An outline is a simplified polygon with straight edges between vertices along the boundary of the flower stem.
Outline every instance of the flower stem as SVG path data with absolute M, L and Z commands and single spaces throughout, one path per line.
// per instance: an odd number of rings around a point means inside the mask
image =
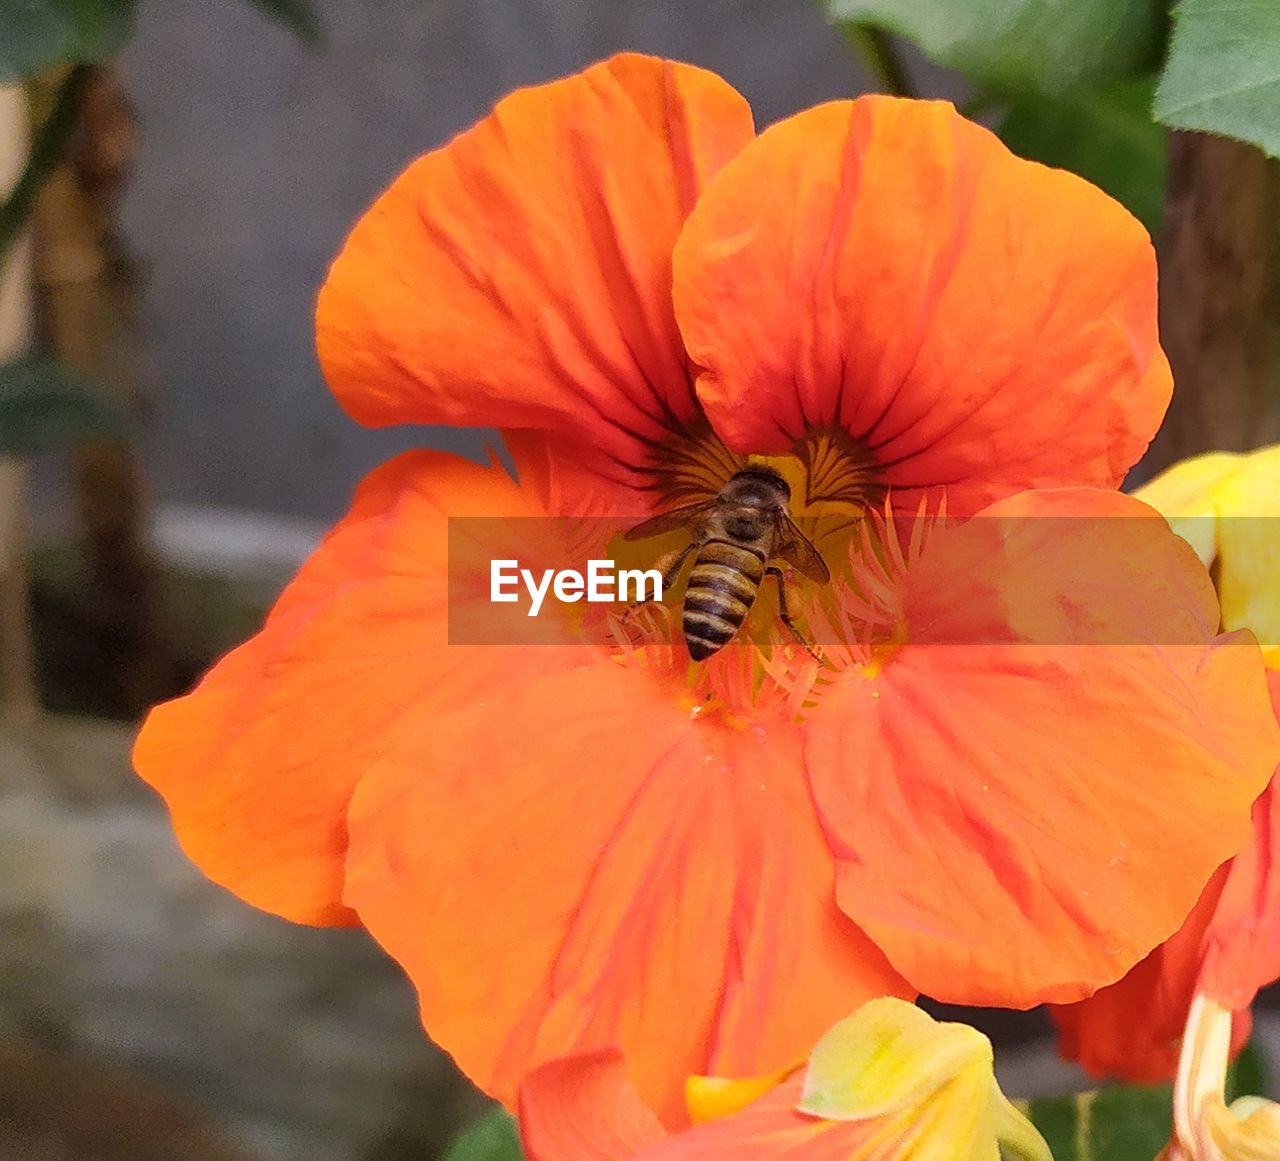
M 899 52 L 891 36 L 882 29 L 869 24 L 857 23 L 846 23 L 841 25 L 845 35 L 872 73 L 881 91 L 897 96 L 916 97 L 917 93 Z
M 23 169 L 8 194 L 0 205 L 0 256 L 4 255 L 29 215 L 41 186 L 56 168 L 77 122 L 82 98 L 92 74 L 91 66 L 80 64 L 71 68 L 58 89 L 51 112 L 37 130 Z

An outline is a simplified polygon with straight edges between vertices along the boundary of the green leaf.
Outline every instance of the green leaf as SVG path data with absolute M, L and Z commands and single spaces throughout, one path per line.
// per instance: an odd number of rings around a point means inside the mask
M 27 457 L 46 452 L 86 438 L 128 439 L 133 433 L 133 424 L 126 413 L 103 397 L 92 385 L 64 367 L 48 359 L 32 357 L 0 365 L 0 454 Z
M 1264 1056 L 1257 1048 L 1255 1042 L 1250 1042 L 1232 1063 L 1228 1071 L 1225 1089 L 1225 1099 L 1229 1106 L 1238 1096 L 1253 1095 L 1265 1095 L 1269 1092 L 1268 1071 Z
M 1166 1146 L 1172 1131 L 1172 1100 L 1169 1086 L 1118 1086 L 1073 1096 L 1039 1098 L 1029 1102 L 1029 1115 L 1051 1149 L 1055 1161 L 1151 1161 Z
M 445 1156 L 444 1161 L 525 1161 L 515 1120 L 504 1110 L 499 1108 L 475 1122 L 464 1131 L 452 1144 Z
M 34 75 L 57 63 L 90 63 L 108 58 L 120 50 L 132 30 L 135 0 L 0 0 L 0 84 Z
M 1168 62 L 1156 96 L 1155 115 L 1172 128 L 1206 131 L 1231 136 L 1258 146 L 1272 156 L 1280 156 L 1280 5 L 1274 0 L 1183 0 L 1174 11 L 1174 28 Z
M 998 132 L 1010 149 L 1024 157 L 1073 171 L 1091 181 L 1127 207 L 1154 234 L 1158 228 L 1163 208 L 1168 132 L 1151 117 L 1151 103 L 1156 81 L 1151 77 L 1054 98 L 1028 94 L 1012 100 Z
M 308 0 L 251 0 L 255 7 L 274 20 L 288 28 L 302 41 L 313 46 L 321 44 L 324 37 L 322 23 L 316 10 Z
M 963 73 L 982 88 L 1006 94 L 1031 91 L 1054 95 L 1073 88 L 1126 78 L 1149 71 L 1158 63 L 1163 49 L 1165 24 L 1164 0 L 822 0 L 827 11 L 836 21 L 870 24 L 914 41 L 932 61 Z

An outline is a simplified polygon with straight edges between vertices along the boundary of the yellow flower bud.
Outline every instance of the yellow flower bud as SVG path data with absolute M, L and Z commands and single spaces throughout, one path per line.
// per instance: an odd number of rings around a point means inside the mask
M 937 1022 L 914 1005 L 891 997 L 871 1001 L 825 1034 L 811 1054 L 799 1110 L 826 1121 L 858 1122 L 877 1127 L 867 1142 L 871 1155 L 903 1161 L 997 1161 L 1003 1146 L 1007 1156 L 1034 1161 L 1052 1161 L 1048 1147 L 1028 1119 L 1011 1104 L 996 1085 L 990 1042 L 968 1025 Z
M 1226 629 L 1249 628 L 1258 636 L 1269 666 L 1280 669 L 1280 589 L 1275 579 L 1280 573 L 1280 444 L 1247 454 L 1214 453 L 1185 460 L 1173 466 L 1134 494 L 1166 516 L 1173 530 L 1189 542 L 1206 565 L 1213 566 Z

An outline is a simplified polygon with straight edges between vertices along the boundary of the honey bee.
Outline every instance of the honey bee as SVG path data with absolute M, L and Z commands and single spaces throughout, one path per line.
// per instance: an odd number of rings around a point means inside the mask
M 691 657 L 697 662 L 708 658 L 730 642 L 746 620 L 766 576 L 772 575 L 778 584 L 780 618 L 799 643 L 814 654 L 793 622 L 787 605 L 783 571 L 770 561 L 783 560 L 822 585 L 830 580 L 829 570 L 819 551 L 794 523 L 789 514 L 790 487 L 780 474 L 767 466 L 750 466 L 735 473 L 712 500 L 679 507 L 655 516 L 626 531 L 624 539 L 633 542 L 687 527 L 694 539 L 664 571 L 663 592 L 675 581 L 688 557 L 696 551 L 682 609 L 682 631 Z

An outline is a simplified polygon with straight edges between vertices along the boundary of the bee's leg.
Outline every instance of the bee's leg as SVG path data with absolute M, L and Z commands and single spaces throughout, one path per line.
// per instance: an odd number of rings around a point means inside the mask
M 690 555 L 698 546 L 697 542 L 693 542 L 677 553 L 666 553 L 655 562 L 655 567 L 662 570 L 662 578 L 661 591 L 664 596 L 676 581 L 686 561 Z M 652 601 L 635 601 L 628 604 L 628 613 L 632 613 Z
M 656 568 L 660 569 L 662 573 L 661 593 L 664 597 L 676 580 L 686 561 L 698 546 L 695 541 L 679 552 L 667 553 L 654 562 Z M 620 618 L 620 626 L 628 626 L 639 613 L 653 604 L 653 600 L 642 600 L 628 603 Z
M 796 627 L 792 619 L 787 606 L 785 581 L 781 569 L 775 566 L 767 566 L 765 570 L 766 576 L 771 575 L 775 578 L 777 584 L 779 601 L 779 614 L 780 618 L 797 642 L 816 660 L 821 662 L 821 658 Z

